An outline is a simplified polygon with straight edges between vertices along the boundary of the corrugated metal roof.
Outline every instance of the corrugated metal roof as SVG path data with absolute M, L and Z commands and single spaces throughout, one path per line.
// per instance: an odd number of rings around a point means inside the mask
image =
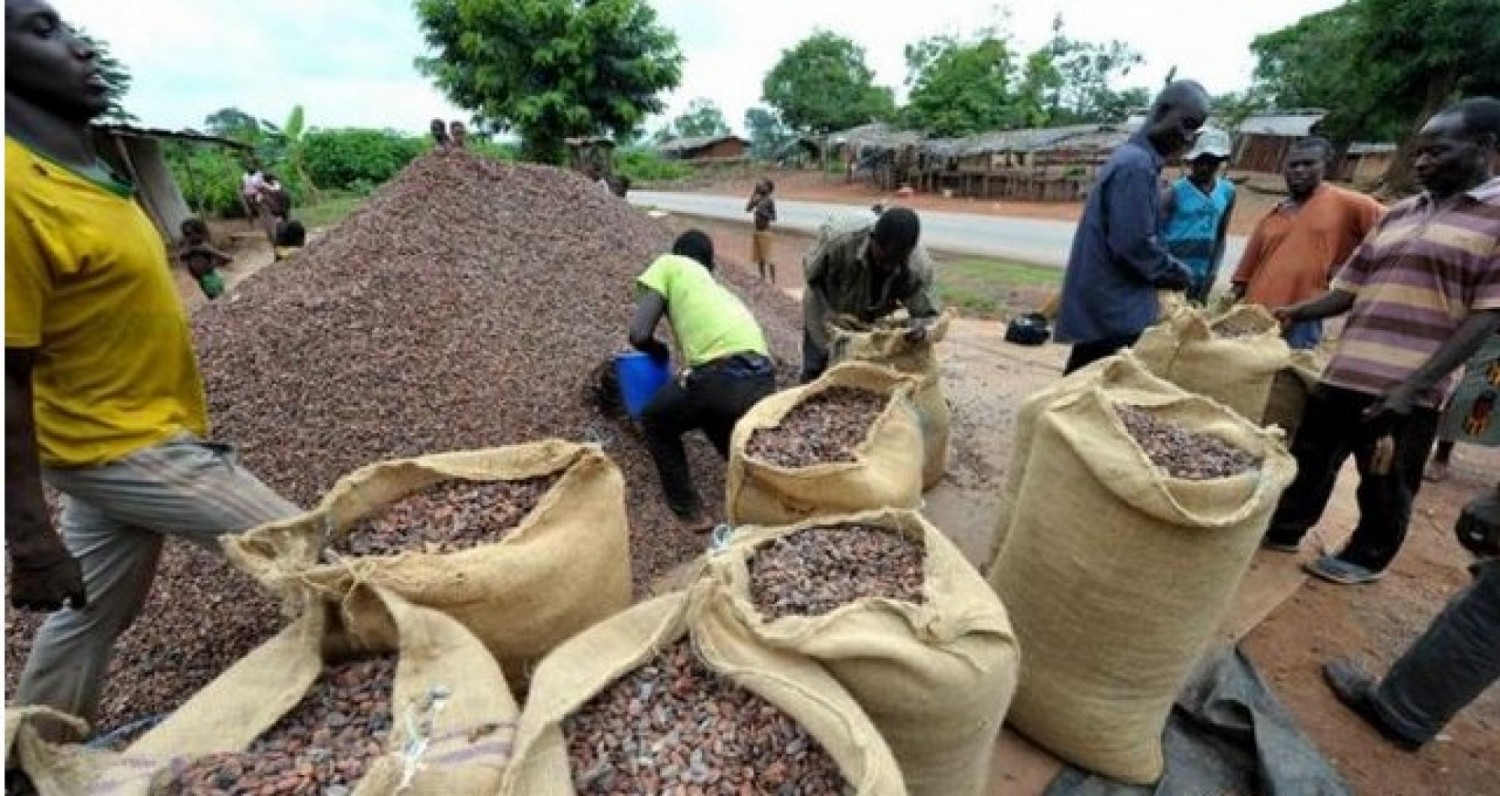
M 1347 150 L 1347 155 L 1355 156 L 1356 155 L 1379 154 L 1394 153 L 1398 148 L 1396 144 L 1392 143 L 1352 143 Z
M 1263 135 L 1300 138 L 1311 135 L 1313 126 L 1326 117 L 1327 112 L 1319 109 L 1270 113 L 1253 115 L 1245 119 L 1235 130 L 1240 134 Z
M 102 133 L 124 137 L 168 139 L 208 143 L 244 150 L 248 150 L 252 148 L 249 144 L 231 139 L 199 133 L 192 130 L 174 131 L 156 128 L 146 128 L 120 124 L 97 124 L 92 127 Z

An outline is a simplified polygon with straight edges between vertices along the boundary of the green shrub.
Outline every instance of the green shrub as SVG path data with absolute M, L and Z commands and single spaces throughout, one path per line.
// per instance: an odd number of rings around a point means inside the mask
M 360 182 L 379 184 L 391 178 L 427 147 L 424 139 L 386 130 L 356 129 L 312 130 L 304 136 L 302 154 L 307 176 L 321 189 L 348 189 Z
M 627 177 L 636 185 L 651 182 L 665 182 L 683 179 L 693 175 L 693 168 L 680 162 L 665 159 L 655 152 L 647 149 L 624 149 L 615 156 L 614 171 L 616 175 Z

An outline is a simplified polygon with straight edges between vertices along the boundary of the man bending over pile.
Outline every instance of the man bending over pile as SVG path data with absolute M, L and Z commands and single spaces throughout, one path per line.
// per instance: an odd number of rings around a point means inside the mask
M 689 230 L 676 239 L 672 253 L 656 259 L 637 280 L 641 293 L 629 332 L 630 344 L 661 362 L 670 359 L 669 349 L 653 335 L 664 313 L 668 318 L 686 368 L 658 392 L 644 409 L 642 422 L 647 444 L 658 471 L 667 503 L 685 529 L 706 533 L 713 525 L 694 486 L 682 440 L 683 433 L 701 428 L 722 457 L 727 457 L 733 426 L 754 404 L 774 391 L 774 371 L 763 332 L 744 302 L 713 278 L 714 254 L 712 240 L 700 230 Z
M 89 124 L 107 108 L 107 89 L 93 51 L 42 0 L 6 0 L 5 319 L 6 440 L 5 533 L 10 562 L 9 596 L 15 607 L 53 612 L 38 630 L 16 691 L 16 703 L 49 706 L 93 721 L 115 641 L 137 617 L 150 589 L 165 533 L 217 549 L 216 537 L 295 514 L 299 510 L 256 479 L 226 446 L 207 442 L 206 406 L 186 318 L 157 230 L 135 200 L 133 187 L 118 179 L 91 149 Z M 57 534 L 43 493 L 43 480 L 61 494 Z
M 869 323 L 890 315 L 904 307 L 911 316 L 910 340 L 917 343 L 926 338 L 930 322 L 940 314 L 932 293 L 934 273 L 929 255 L 919 244 L 920 222 L 916 213 L 907 208 L 892 208 L 878 214 L 877 220 L 840 220 L 824 226 L 817 247 L 805 259 L 804 326 L 802 377 L 803 384 L 817 379 L 827 367 L 829 325 L 845 315 L 861 323 Z

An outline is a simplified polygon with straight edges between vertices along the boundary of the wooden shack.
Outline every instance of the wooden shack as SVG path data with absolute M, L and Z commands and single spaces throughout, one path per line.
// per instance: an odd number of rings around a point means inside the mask
M 1230 166 L 1233 170 L 1274 173 L 1280 172 L 1287 153 L 1295 142 L 1314 134 L 1315 127 L 1328 113 L 1320 109 L 1297 109 L 1252 115 L 1239 124 L 1234 131 L 1235 144 Z
M 662 156 L 670 159 L 692 161 L 714 161 L 718 162 L 745 159 L 750 144 L 749 140 L 733 135 L 677 138 L 660 145 L 657 150 Z

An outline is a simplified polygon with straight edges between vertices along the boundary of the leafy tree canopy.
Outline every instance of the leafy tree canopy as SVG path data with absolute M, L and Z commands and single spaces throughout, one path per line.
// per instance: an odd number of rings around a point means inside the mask
M 761 97 L 794 130 L 827 133 L 875 121 L 892 119 L 895 115 L 894 95 L 890 88 L 875 85 L 873 72 L 866 63 L 864 50 L 850 39 L 827 30 L 817 30 L 809 37 L 781 54 L 781 58 L 763 80 Z
M 905 52 L 910 90 L 908 102 L 903 114 L 906 124 L 939 136 L 961 136 L 1021 123 L 1026 114 L 1018 108 L 1011 91 L 1015 70 L 1009 44 L 992 28 L 968 40 L 949 35 L 928 38 L 906 46 Z

